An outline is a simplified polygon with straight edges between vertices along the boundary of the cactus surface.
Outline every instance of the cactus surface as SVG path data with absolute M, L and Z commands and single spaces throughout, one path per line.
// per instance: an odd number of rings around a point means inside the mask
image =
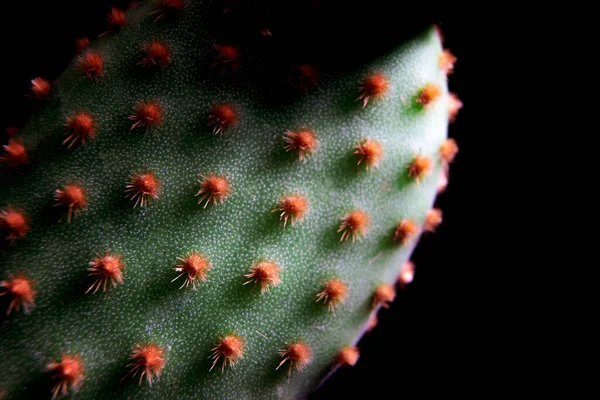
M 339 366 L 356 364 L 359 354 L 355 344 L 369 327 L 377 310 L 393 301 L 397 284 L 411 280 L 410 256 L 422 232 L 433 231 L 443 218 L 433 206 L 439 183 L 458 149 L 447 137 L 448 124 L 458 107 L 446 84 L 453 63 L 434 28 L 421 32 L 400 46 L 365 63 L 339 68 L 298 63 L 283 80 L 275 65 L 271 47 L 252 51 L 228 42 L 215 26 L 213 2 L 163 0 L 137 3 L 129 11 L 109 10 L 107 31 L 90 44 L 84 41 L 68 70 L 52 84 L 40 78 L 32 81 L 32 95 L 40 105 L 28 123 L 3 149 L 0 199 L 2 242 L 0 298 L 7 315 L 0 328 L 1 393 L 8 398 L 58 398 L 74 393 L 76 398 L 170 398 L 251 399 L 303 398 Z

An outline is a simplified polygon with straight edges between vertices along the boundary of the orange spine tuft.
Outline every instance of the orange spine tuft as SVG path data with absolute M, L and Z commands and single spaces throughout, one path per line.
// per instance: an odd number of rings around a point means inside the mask
M 307 367 L 312 360 L 312 351 L 310 347 L 303 342 L 299 341 L 291 343 L 285 348 L 280 350 L 279 352 L 283 359 L 278 366 L 276 370 L 280 368 L 284 363 L 289 362 L 288 376 L 291 374 L 292 368 L 296 367 L 296 370 L 300 371 Z
M 243 284 L 245 285 L 252 282 L 259 285 L 261 290 L 261 295 L 268 291 L 272 286 L 276 286 L 280 284 L 281 280 L 279 276 L 281 269 L 276 263 L 264 260 L 254 264 L 251 268 L 249 273 L 244 276 L 250 279 Z
M 202 175 L 200 182 L 200 190 L 194 195 L 199 197 L 198 204 L 205 200 L 204 209 L 212 201 L 214 205 L 224 202 L 231 194 L 230 182 L 225 175 L 218 175 L 212 172 L 207 175 Z
M 355 100 L 362 100 L 364 109 L 370 101 L 377 101 L 382 99 L 389 91 L 390 83 L 383 73 L 377 72 L 368 76 L 363 80 L 359 82 L 359 97 Z
M 19 275 L 11 279 L 0 282 L 0 288 L 4 288 L 4 292 L 0 292 L 0 296 L 7 295 L 12 298 L 7 311 L 8 316 L 14 308 L 18 312 L 22 307 L 25 313 L 28 314 L 31 307 L 35 305 L 35 297 L 36 293 L 33 289 L 32 281 L 21 275 Z
M 285 131 L 283 139 L 285 143 L 284 148 L 287 151 L 295 151 L 300 161 L 306 161 L 316 150 L 319 144 L 318 140 L 314 132 L 308 129 L 302 129 L 297 132 L 289 131 Z
M 130 373 L 134 376 L 140 374 L 139 383 L 140 385 L 145 375 L 149 385 L 152 385 L 154 379 L 159 377 L 166 364 L 164 356 L 164 349 L 154 344 L 143 345 L 138 344 L 133 351 L 131 355 L 132 362 L 127 366 L 131 368 Z
M 119 283 L 123 283 L 123 271 L 124 265 L 122 261 L 122 255 L 114 255 L 107 251 L 106 254 L 95 258 L 89 262 L 90 267 L 88 269 L 90 276 L 95 276 L 96 278 L 93 284 L 87 289 L 86 294 L 93 289 L 95 294 L 102 285 L 105 293 L 109 280 L 114 288 Z
M 341 236 L 340 241 L 348 240 L 350 237 L 354 241 L 365 235 L 369 229 L 370 221 L 370 217 L 363 211 L 359 210 L 355 210 L 343 216 L 338 232 L 342 232 Z
M 62 358 L 60 362 L 53 361 L 48 364 L 47 368 L 50 372 L 54 373 L 53 378 L 56 382 L 53 388 L 53 394 L 52 398 L 53 400 L 57 398 L 59 391 L 63 397 L 68 394 L 68 390 L 77 391 L 83 382 L 85 369 L 80 355 L 68 355 L 63 353 Z
M 212 349 L 213 353 L 211 356 L 213 363 L 210 369 L 211 371 L 222 356 L 223 359 L 222 366 L 222 372 L 228 364 L 232 368 L 236 366 L 243 357 L 246 344 L 244 338 L 234 333 L 220 338 L 216 346 Z
M 347 286 L 341 279 L 337 278 L 333 278 L 325 282 L 325 286 L 323 290 L 317 294 L 317 302 L 323 300 L 326 305 L 328 302 L 328 310 L 333 312 L 338 305 L 344 302 L 348 294 Z

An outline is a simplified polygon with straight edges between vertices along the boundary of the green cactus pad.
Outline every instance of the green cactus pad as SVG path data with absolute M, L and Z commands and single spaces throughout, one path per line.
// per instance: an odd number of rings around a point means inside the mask
M 297 81 L 282 89 L 294 92 L 293 101 L 277 103 L 262 87 L 260 70 L 268 70 L 258 54 L 240 51 L 239 66 L 218 58 L 220 39 L 210 28 L 202 2 L 188 2 L 183 9 L 158 19 L 155 3 L 139 4 L 128 12 L 126 25 L 97 39 L 88 50 L 97 51 L 103 59 L 102 75 L 92 78 L 83 75 L 77 59 L 52 86 L 49 97 L 18 135 L 28 151 L 28 163 L 7 167 L 1 173 L 0 209 L 23 212 L 29 228 L 24 236 L 14 235 L 4 216 L 2 227 L 5 238 L 0 261 L 3 283 L 3 312 L 16 297 L 8 285 L 14 277 L 24 275 L 36 293 L 28 313 L 13 308 L 0 327 L 1 392 L 9 398 L 49 398 L 60 379 L 48 366 L 65 355 L 79 356 L 84 367 L 80 381 L 66 381 L 66 389 L 80 399 L 118 398 L 259 399 L 306 397 L 335 367 L 340 349 L 357 344 L 379 304 L 373 304 L 377 287 L 393 284 L 417 243 L 445 167 L 439 148 L 447 138 L 449 97 L 445 73 L 440 68 L 441 41 L 432 27 L 399 47 L 349 72 L 321 69 L 317 85 L 299 91 Z M 136 346 L 150 344 L 164 349 L 164 366 L 150 384 L 131 358 Z M 108 253 L 122 257 L 122 281 L 96 281 L 89 262 Z M 85 110 L 93 118 L 95 134 L 83 142 L 69 137 L 68 119 Z M 135 206 L 137 185 L 125 192 L 133 174 L 151 172 L 158 181 L 155 196 L 143 196 L 145 204 Z M 153 101 L 161 107 L 161 123 L 133 128 L 136 103 Z M 214 349 L 226 334 L 243 338 L 242 357 L 219 357 L 212 370 Z M 186 270 L 176 271 L 193 251 L 204 257 L 206 277 L 186 286 Z M 374 73 L 382 73 L 389 84 L 381 98 L 359 99 L 361 83 Z M 162 65 L 144 65 L 144 44 L 154 39 L 168 46 L 170 59 Z M 270 261 L 281 269 L 263 294 L 250 269 L 261 261 Z M 312 131 L 316 138 L 301 161 L 294 145 L 286 149 L 286 132 Z M 230 189 L 227 195 L 202 198 L 201 181 L 212 174 L 226 178 Z M 368 169 L 355 148 L 368 137 L 384 148 L 377 164 Z M 295 222 L 291 210 L 284 227 L 280 202 L 285 195 L 299 195 L 308 202 Z M 59 191 L 71 183 L 84 189 L 85 203 L 73 203 L 71 215 Z M 216 135 L 212 107 L 231 103 L 237 121 L 221 118 L 223 130 Z M 340 230 L 344 217 L 356 209 L 368 215 L 367 222 L 346 232 Z M 302 342 L 310 348 L 310 358 L 284 361 L 288 344 Z M 402 220 L 413 220 L 418 230 L 404 242 L 398 240 L 397 227 Z M 338 278 L 347 293 L 325 292 L 327 280 Z M 420 156 L 425 162 L 414 168 L 413 161 Z M 429 99 L 422 89 L 433 89 Z

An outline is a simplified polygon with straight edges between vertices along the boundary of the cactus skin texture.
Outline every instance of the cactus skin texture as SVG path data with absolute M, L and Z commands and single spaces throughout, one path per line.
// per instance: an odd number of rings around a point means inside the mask
M 440 68 L 441 39 L 432 27 L 392 51 L 346 71 L 320 70 L 318 81 L 309 65 L 284 90 L 295 91 L 294 100 L 277 104 L 261 89 L 261 58 L 222 41 L 212 30 L 207 6 L 199 1 L 139 2 L 124 15 L 111 9 L 107 31 L 81 51 L 64 74 L 39 95 L 39 108 L 15 138 L 28 151 L 25 159 L 4 154 L 0 196 L 2 247 L 0 300 L 5 317 L 0 328 L 0 393 L 8 398 L 128 398 L 269 399 L 305 397 L 338 367 L 358 362 L 357 344 L 379 307 L 387 307 L 422 232 L 434 230 L 442 216 L 431 212 L 439 184 L 456 150 L 447 140 L 450 107 L 457 106 L 447 87 L 447 63 Z

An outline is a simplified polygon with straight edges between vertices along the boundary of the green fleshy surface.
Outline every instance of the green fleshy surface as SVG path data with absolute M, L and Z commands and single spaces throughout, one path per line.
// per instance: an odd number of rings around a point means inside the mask
M 25 211 L 32 227 L 27 236 L 3 248 L 0 260 L 2 278 L 22 272 L 35 281 L 36 305 L 28 315 L 15 311 L 0 325 L 0 367 L 3 372 L 0 387 L 10 398 L 50 398 L 52 381 L 44 366 L 64 352 L 81 354 L 87 370 L 76 399 L 121 398 L 163 399 L 167 398 L 258 399 L 303 397 L 329 373 L 339 349 L 357 343 L 370 317 L 373 292 L 381 283 L 394 283 L 403 263 L 407 261 L 418 238 L 403 247 L 391 242 L 398 221 L 409 217 L 421 225 L 433 203 L 442 168 L 438 147 L 447 138 L 448 96 L 445 75 L 439 69 L 440 40 L 432 29 L 372 63 L 343 76 L 323 70 L 321 84 L 294 103 L 272 106 L 257 92 L 250 67 L 224 78 L 211 69 L 215 38 L 203 28 L 202 4 L 191 2 L 176 20 L 152 23 L 151 5 L 138 6 L 129 16 L 129 24 L 123 31 L 105 36 L 91 45 L 105 57 L 105 75 L 92 83 L 70 68 L 54 83 L 52 99 L 34 115 L 20 135 L 30 150 L 31 164 L 1 172 L 0 208 L 12 205 Z M 166 367 L 152 386 L 127 376 L 129 357 L 136 344 L 154 342 L 166 348 Z M 124 283 L 104 292 L 84 294 L 94 279 L 88 275 L 88 261 L 108 250 L 124 255 Z M 183 278 L 172 283 L 178 258 L 193 250 L 206 254 L 213 266 L 206 281 L 196 289 L 180 288 Z M 233 331 L 247 339 L 246 355 L 235 368 L 209 370 L 211 350 L 220 336 Z M 152 170 L 162 182 L 162 194 L 143 209 L 125 197 L 125 184 L 132 171 Z M 89 206 L 69 224 L 53 204 L 55 189 L 75 180 L 87 188 Z M 84 108 L 95 116 L 99 131 L 93 141 L 66 149 L 64 117 Z M 223 204 L 203 208 L 198 202 L 199 177 L 213 171 L 228 175 L 233 193 Z M 265 257 L 281 264 L 281 284 L 263 295 L 244 283 L 251 264 Z M 283 132 L 309 126 L 318 135 L 319 148 L 306 163 L 283 149 Z M 164 108 L 164 125 L 145 133 L 143 129 L 130 131 L 130 116 L 137 101 L 156 98 Z M 303 193 L 311 204 L 303 222 L 285 228 L 274 209 L 282 193 Z M 291 340 L 302 340 L 313 348 L 314 360 L 304 371 L 293 371 L 288 380 L 287 368 L 275 369 L 281 360 L 279 352 Z M 357 97 L 358 82 L 371 71 L 381 71 L 391 79 L 387 98 L 363 108 Z M 240 111 L 239 124 L 219 138 L 207 125 L 208 110 L 217 101 L 232 101 Z M 166 42 L 173 51 L 173 61 L 164 68 L 150 71 L 135 64 L 142 58 L 139 44 L 154 37 Z M 371 216 L 371 226 L 363 240 L 342 242 L 337 230 L 345 213 L 360 208 Z M 386 149 L 380 167 L 369 171 L 357 166 L 353 146 L 367 136 L 380 142 Z M 349 296 L 333 313 L 315 299 L 324 282 L 335 275 L 348 284 Z M 418 183 L 407 177 L 407 167 L 417 153 L 434 159 L 433 172 Z M 441 86 L 443 96 L 427 110 L 415 105 L 414 100 L 426 82 Z

